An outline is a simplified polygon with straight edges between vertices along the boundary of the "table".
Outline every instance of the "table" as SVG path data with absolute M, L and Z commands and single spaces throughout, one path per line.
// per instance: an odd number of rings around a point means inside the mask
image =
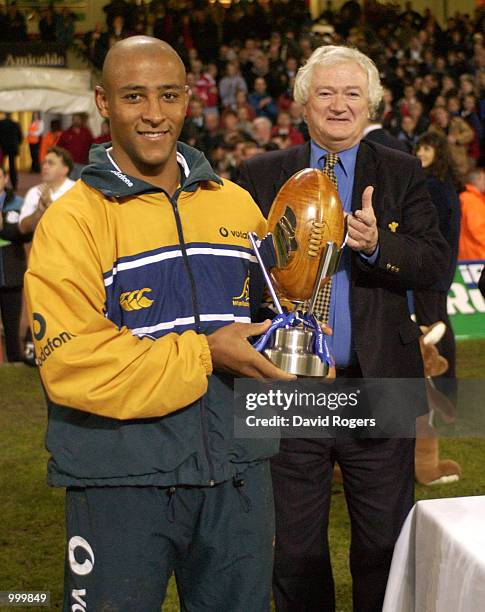
M 382 612 L 485 612 L 485 496 L 477 496 L 419 501 L 408 514 L 395 548 Z

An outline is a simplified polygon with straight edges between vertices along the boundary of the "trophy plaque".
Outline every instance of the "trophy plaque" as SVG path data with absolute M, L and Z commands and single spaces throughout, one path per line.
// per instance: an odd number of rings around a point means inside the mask
M 297 172 L 282 186 L 273 203 L 268 216 L 268 235 L 258 244 L 257 237 L 253 232 L 249 236 L 252 246 L 278 313 L 269 329 L 254 345 L 257 350 L 264 353 L 274 364 L 288 372 L 301 376 L 326 376 L 329 367 L 333 362 L 326 345 L 325 338 L 314 312 L 317 295 L 337 269 L 344 242 L 345 226 L 343 210 L 337 190 L 331 181 L 321 170 L 308 168 Z M 274 265 L 267 270 L 260 251 L 263 242 L 272 252 Z M 286 313 L 280 304 L 283 299 L 294 303 L 295 309 Z

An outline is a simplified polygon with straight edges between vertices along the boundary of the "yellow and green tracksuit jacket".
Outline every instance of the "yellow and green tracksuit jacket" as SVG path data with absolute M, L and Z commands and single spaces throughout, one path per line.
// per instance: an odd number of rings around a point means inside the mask
M 46 446 L 50 452 L 49 483 L 58 486 L 147 485 L 203 485 L 223 481 L 244 470 L 248 464 L 275 453 L 275 442 L 234 440 L 232 378 L 213 372 L 206 334 L 225 324 L 250 321 L 261 296 L 261 284 L 246 232 L 265 233 L 265 221 L 249 194 L 238 186 L 215 175 L 203 154 L 179 142 L 177 156 L 182 178 L 181 185 L 171 199 L 163 190 L 123 173 L 111 158 L 109 144 L 94 147 L 81 180 L 49 207 L 36 230 L 25 283 L 39 369 L 48 399 L 49 416 Z

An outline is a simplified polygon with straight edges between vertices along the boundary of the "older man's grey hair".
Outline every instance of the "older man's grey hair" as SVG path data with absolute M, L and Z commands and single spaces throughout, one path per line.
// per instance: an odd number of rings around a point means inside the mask
M 262 116 L 263 117 L 258 117 L 254 119 L 253 119 L 252 123 L 253 127 L 260 128 L 266 128 L 267 130 L 271 130 L 273 124 L 269 118 Z
M 379 73 L 376 66 L 372 60 L 357 49 L 343 46 L 325 45 L 316 49 L 310 57 L 305 65 L 300 68 L 295 79 L 294 92 L 294 100 L 301 104 L 305 105 L 308 100 L 311 82 L 315 67 L 320 66 L 333 66 L 340 63 L 349 62 L 355 62 L 362 68 L 367 75 L 368 79 L 368 88 L 369 110 L 370 117 L 374 117 L 383 95 L 383 88 L 380 81 Z

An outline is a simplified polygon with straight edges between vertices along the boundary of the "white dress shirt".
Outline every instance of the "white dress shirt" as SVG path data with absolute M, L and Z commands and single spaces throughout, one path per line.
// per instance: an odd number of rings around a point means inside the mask
M 40 197 L 39 185 L 37 185 L 28 190 L 24 199 L 21 210 L 19 219 L 19 223 L 25 218 L 30 216 L 37 210 Z M 73 186 L 76 181 L 66 178 L 64 182 L 54 191 L 50 190 L 52 202 L 53 201 L 57 200 Z

